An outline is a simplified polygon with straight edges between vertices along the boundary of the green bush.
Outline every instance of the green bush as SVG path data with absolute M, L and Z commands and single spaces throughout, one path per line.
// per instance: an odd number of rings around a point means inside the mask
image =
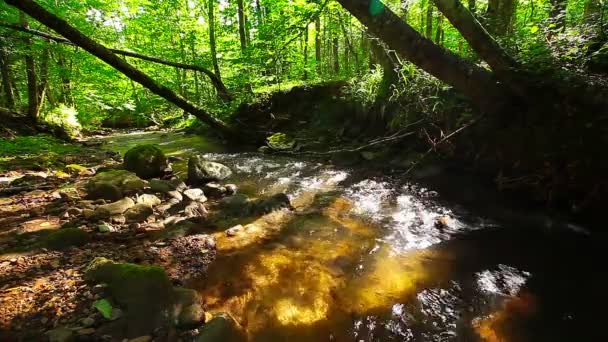
M 61 128 L 68 136 L 72 138 L 80 135 L 80 132 L 82 128 L 77 116 L 78 114 L 74 107 L 68 107 L 63 104 L 61 104 L 49 111 L 41 113 L 40 118 L 42 122 L 47 124 L 53 127 Z

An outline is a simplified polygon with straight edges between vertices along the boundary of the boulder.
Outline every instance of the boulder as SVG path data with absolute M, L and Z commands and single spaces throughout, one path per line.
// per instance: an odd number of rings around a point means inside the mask
M 204 194 L 203 190 L 202 190 L 198 188 L 194 188 L 183 191 L 183 194 L 188 200 L 193 201 L 199 202 L 203 203 L 207 201 L 207 199 Z
M 226 184 L 225 187 L 226 190 L 225 195 L 230 196 L 237 194 L 238 188 L 235 184 Z
M 170 309 L 173 301 L 173 289 L 170 280 L 162 268 L 155 266 L 146 266 L 127 263 L 117 263 L 107 259 L 97 257 L 87 267 L 84 273 L 84 280 L 94 284 L 106 283 L 108 292 L 116 304 L 126 310 L 125 315 L 127 330 L 127 337 L 136 337 L 148 334 L 158 328 L 165 327 L 171 324 L 170 319 L 166 314 Z
M 157 193 L 167 193 L 171 191 L 184 191 L 187 187 L 185 183 L 177 179 L 172 180 L 168 180 L 150 179 L 150 185 L 151 191 Z
M 188 183 L 192 185 L 200 185 L 215 181 L 224 180 L 232 175 L 232 171 L 225 165 L 215 162 L 207 161 L 199 156 L 194 156 L 189 159 L 188 164 Z
M 154 145 L 147 145 L 139 145 L 134 147 L 127 151 L 124 157 L 124 165 L 125 169 L 133 172 L 138 176 L 144 179 L 163 176 L 168 167 L 168 163 L 164 154 L 160 148 Z
M 218 204 L 219 209 L 225 214 L 229 216 L 235 216 L 237 217 L 250 215 L 252 207 L 252 203 L 246 195 L 241 194 L 237 194 L 237 195 L 225 198 L 221 200 Z
M 59 327 L 45 332 L 48 337 L 48 341 L 51 342 L 69 342 L 74 340 L 74 333 L 71 329 L 64 327 Z
M 199 218 L 203 218 L 207 216 L 207 211 L 204 205 L 200 202 L 195 201 L 193 202 L 188 204 L 184 209 L 184 214 L 189 218 L 193 218 L 197 217 Z
M 199 330 L 199 334 L 195 338 L 195 342 L 228 342 L 245 341 L 246 337 L 243 331 L 235 320 L 227 313 L 221 313 L 216 315 Z
M 110 171 L 102 172 L 93 177 L 86 185 L 85 188 L 90 199 L 103 199 L 111 201 L 116 201 L 127 195 L 143 190 L 148 184 L 147 182 L 141 179 L 131 172 L 124 170 L 112 170 Z
M 135 205 L 135 202 L 130 198 L 126 197 L 118 201 L 107 204 L 102 205 L 96 208 L 93 214 L 94 218 L 98 219 L 102 219 L 111 217 L 116 215 L 120 215 L 124 213 Z
M 137 222 L 137 223 L 145 221 L 154 214 L 152 207 L 147 204 L 141 203 L 135 205 L 127 210 L 124 215 L 128 223 L 133 223 Z
M 173 291 L 174 293 L 174 315 L 177 319 L 175 324 L 180 328 L 192 329 L 197 327 L 204 323 L 205 319 L 205 312 L 202 306 L 203 301 L 197 291 L 185 288 L 175 287 Z
M 287 195 L 283 193 L 278 193 L 268 198 L 264 199 L 257 200 L 253 205 L 253 213 L 257 215 L 266 214 L 276 210 L 285 209 L 293 209 L 293 208 Z
M 136 203 L 137 204 L 145 204 L 151 207 L 154 207 L 161 204 L 161 200 L 156 196 L 151 194 L 142 194 L 144 195 L 137 196 Z

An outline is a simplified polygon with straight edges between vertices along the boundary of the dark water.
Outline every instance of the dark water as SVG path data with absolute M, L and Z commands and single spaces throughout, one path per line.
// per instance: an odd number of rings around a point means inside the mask
M 254 341 L 608 341 L 604 324 L 606 303 L 606 265 L 604 238 L 538 213 L 510 210 L 492 190 L 479 185 L 475 180 L 445 172 L 428 172 L 429 176 L 416 182 L 405 182 L 396 174 L 384 175 L 361 168 L 339 168 L 313 161 L 251 153 L 221 153 L 226 149 L 196 136 L 150 133 L 113 137 L 111 148 L 122 151 L 138 143 L 159 143 L 168 154 L 186 156 L 192 153 L 204 153 L 207 158 L 224 163 L 235 171 L 234 180 L 244 193 L 254 197 L 286 192 L 297 209 L 242 220 L 245 232 L 229 239 L 221 232 L 217 233 L 219 256 L 207 277 L 196 284 L 205 299 L 207 309 L 213 312 L 230 312 Z M 176 164 L 176 170 L 184 170 L 184 162 Z M 446 225 L 436 224 L 440 216 Z

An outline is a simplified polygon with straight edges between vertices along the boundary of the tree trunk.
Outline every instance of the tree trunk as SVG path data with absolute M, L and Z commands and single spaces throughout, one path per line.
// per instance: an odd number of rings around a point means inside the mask
M 586 0 L 584 5 L 583 22 L 588 25 L 595 25 L 599 24 L 599 18 L 601 17 L 602 7 L 602 2 L 599 0 Z
M 28 115 L 34 122 L 38 122 L 38 95 L 37 80 L 36 69 L 31 42 L 31 38 L 27 37 L 23 39 L 26 49 L 25 62 L 27 79 L 28 101 L 28 107 L 27 111 Z M 30 28 L 24 14 L 20 12 L 20 17 L 21 25 L 25 28 Z
M 477 9 L 476 4 L 476 0 L 468 0 L 468 8 L 472 15 L 475 16 L 476 14 Z
M 239 35 L 240 39 L 241 51 L 244 53 L 247 46 L 246 32 L 245 27 L 245 22 L 244 7 L 243 0 L 237 0 L 238 13 Z
M 334 61 L 333 70 L 336 76 L 338 75 L 340 71 L 339 52 L 339 41 L 338 37 L 334 37 L 332 47 L 333 45 L 333 55 Z
M 486 13 L 487 27 L 492 33 L 498 36 L 503 36 L 511 30 L 513 18 L 515 13 L 515 8 L 516 4 L 515 0 L 489 0 Z
M 320 16 L 316 16 L 318 17 L 315 20 L 315 55 L 316 67 L 318 76 L 322 75 L 321 74 L 321 31 L 320 33 L 321 27 Z
M 15 98 L 12 85 L 11 78 L 11 73 L 10 60 L 7 55 L 5 49 L 6 45 L 4 41 L 0 40 L 2 44 L 0 47 L 0 74 L 4 96 L 4 104 L 8 109 L 13 110 L 15 109 Z
M 70 70 L 66 67 L 65 58 L 60 54 L 57 60 L 57 64 L 60 68 L 60 77 L 62 85 L 59 101 L 67 106 L 73 106 L 73 100 L 71 91 L 72 85 L 71 87 L 71 82 L 69 76 Z
M 350 34 L 346 28 L 342 16 L 339 16 L 339 23 L 343 34 L 345 38 L 346 47 L 347 47 L 346 51 L 350 51 L 350 53 L 353 56 L 356 70 L 356 74 L 359 74 L 360 66 L 358 53 L 355 49 L 353 44 L 351 40 Z
M 422 36 L 389 9 L 385 7 L 373 15 L 369 11 L 371 0 L 338 0 L 341 5 L 357 18 L 375 35 L 380 38 L 391 48 L 405 58 L 436 77 L 454 87 L 462 93 L 470 97 L 477 106 L 483 110 L 494 111 L 504 104 L 505 98 L 504 89 L 499 86 L 491 73 L 461 58 L 455 54 L 434 44 L 428 39 Z
M 432 35 L 433 21 L 433 6 L 431 2 L 431 0 L 428 0 L 426 15 L 426 32 L 425 36 L 430 39 L 431 39 Z
M 157 57 L 149 56 L 129 51 L 116 49 L 108 49 L 113 53 L 133 58 L 141 59 L 147 61 L 174 67 L 186 70 L 198 71 L 208 76 L 212 84 L 218 92 L 218 96 L 223 100 L 227 102 L 232 101 L 232 96 L 221 79 L 210 70 L 201 66 L 175 62 L 165 60 Z M 9 28 L 32 34 L 37 36 L 49 39 L 63 44 L 74 45 L 70 40 L 43 32 L 35 30 L 29 28 L 25 28 L 9 24 L 0 23 L 0 26 Z
M 78 46 L 99 58 L 131 79 L 184 110 L 192 114 L 211 127 L 231 136 L 236 136 L 235 132 L 223 122 L 179 96 L 170 89 L 157 83 L 147 75 L 129 64 L 114 54 L 102 45 L 94 41 L 81 33 L 65 21 L 52 14 L 32 0 L 5 0 L 5 2 L 21 10 L 50 28 L 54 30 L 68 39 Z
M 215 29 L 214 8 L 214 0 L 208 0 L 208 6 L 209 28 L 209 33 L 210 47 L 212 60 L 214 71 L 216 76 L 221 79 L 221 75 L 219 66 L 217 58 L 216 45 Z
M 440 45 L 442 45 L 441 39 L 442 35 L 442 28 L 443 16 L 440 12 L 437 17 L 437 24 L 435 36 L 435 44 Z
M 304 52 L 303 50 L 304 56 L 304 74 L 303 78 L 304 80 L 308 80 L 308 54 L 309 28 L 307 23 L 305 30 L 304 31 Z
M 483 59 L 489 64 L 492 69 L 499 77 L 503 76 L 509 78 L 513 69 L 518 67 L 516 61 L 509 56 L 498 44 L 493 38 L 466 8 L 457 0 L 433 0 L 436 5 L 439 9 L 448 19 L 455 28 L 460 32 L 470 45 L 479 55 Z

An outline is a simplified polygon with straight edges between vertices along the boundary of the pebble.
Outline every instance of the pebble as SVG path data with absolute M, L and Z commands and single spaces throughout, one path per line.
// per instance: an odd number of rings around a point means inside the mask
M 85 317 L 87 318 L 82 319 L 81 323 L 86 327 L 90 327 L 94 325 L 95 324 L 95 320 L 94 319 L 90 317 Z
M 243 226 L 242 225 L 238 225 L 236 226 L 235 226 L 226 230 L 226 235 L 230 237 L 236 236 L 243 228 Z

